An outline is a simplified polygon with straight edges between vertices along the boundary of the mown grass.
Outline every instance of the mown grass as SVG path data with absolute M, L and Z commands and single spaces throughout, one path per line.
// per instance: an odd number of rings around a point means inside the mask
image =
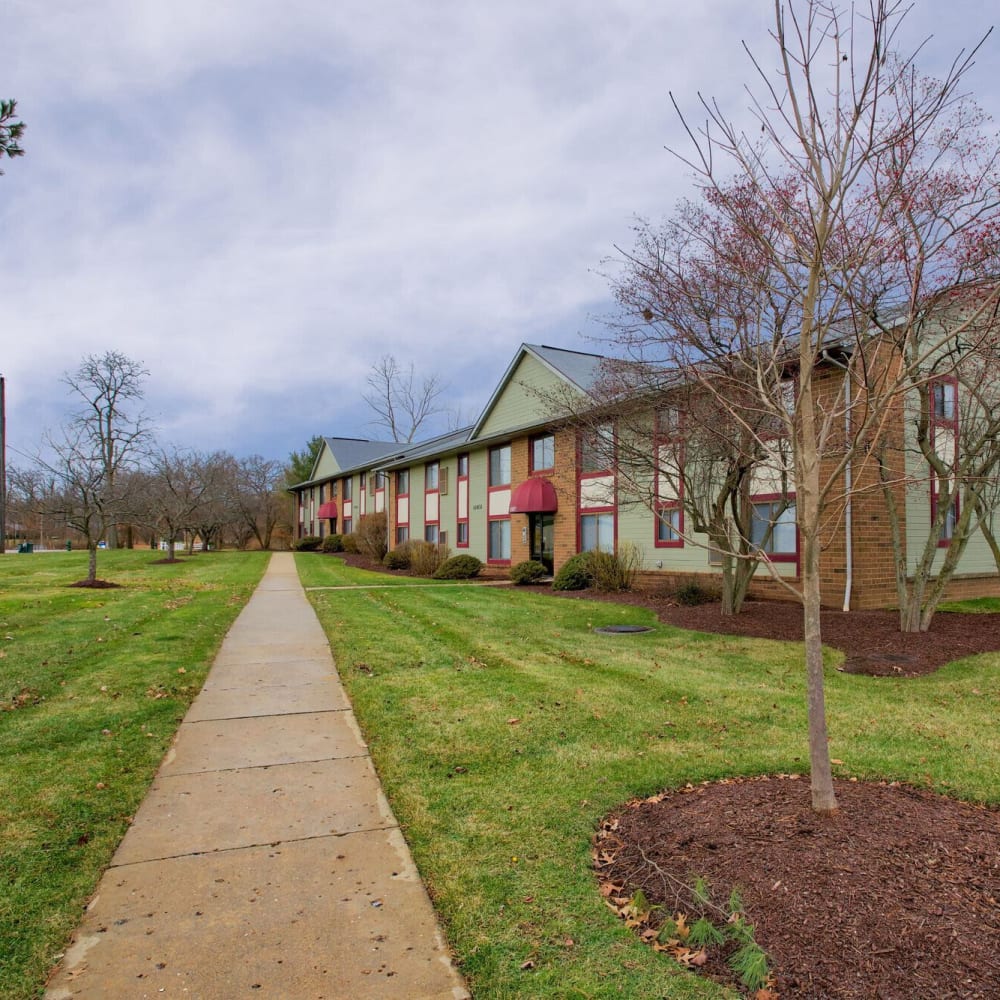
M 300 578 L 305 587 L 394 586 L 429 586 L 440 585 L 440 581 L 436 581 L 428 578 L 399 575 L 384 574 L 349 566 L 340 556 L 316 552 L 296 554 L 296 560 Z
M 119 589 L 75 589 L 67 585 L 86 576 L 86 553 L 41 553 L 0 557 L 0 943 L 0 996 L 8 1000 L 38 996 L 48 971 L 119 842 L 230 624 L 247 600 L 265 567 L 267 554 L 212 553 L 170 565 L 153 565 L 154 552 L 101 552 L 97 575 L 122 585 Z
M 802 649 L 796 644 L 706 635 L 663 626 L 642 608 L 466 586 L 430 589 L 310 592 L 384 783 L 477 1000 L 486 998 L 719 997 L 721 988 L 688 975 L 637 942 L 600 900 L 590 869 L 590 838 L 603 815 L 632 796 L 733 775 L 807 772 Z M 998 711 L 1000 655 L 990 654 L 952 664 L 931 676 L 915 679 L 871 678 L 837 672 L 840 654 L 827 652 L 830 744 L 839 775 L 900 780 L 977 801 L 1000 803 Z M 595 635 L 593 627 L 612 623 L 657 625 L 656 632 L 627 636 Z M 307 567 L 313 586 L 322 575 Z

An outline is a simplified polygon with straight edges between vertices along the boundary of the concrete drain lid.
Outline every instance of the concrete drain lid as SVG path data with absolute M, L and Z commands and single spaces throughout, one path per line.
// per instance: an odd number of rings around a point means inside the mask
M 653 627 L 636 625 L 609 625 L 607 626 L 597 627 L 593 630 L 598 633 L 607 634 L 632 634 L 649 632 L 654 630 Z

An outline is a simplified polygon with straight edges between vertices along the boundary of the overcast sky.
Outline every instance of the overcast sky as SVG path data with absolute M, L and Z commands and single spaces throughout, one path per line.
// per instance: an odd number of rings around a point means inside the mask
M 212 0 L 3 0 L 0 96 L 17 98 L 27 154 L 0 167 L 0 295 L 2 302 L 0 372 L 7 377 L 9 463 L 21 465 L 45 429 L 59 425 L 70 402 L 60 376 L 87 354 L 120 349 L 149 368 L 146 405 L 166 442 L 284 459 L 314 434 L 380 437 L 361 398 L 368 369 L 386 352 L 450 381 L 452 402 L 466 422 L 476 417 L 522 341 L 595 351 L 609 307 L 605 262 L 616 245 L 630 246 L 633 217 L 660 218 L 691 188 L 691 179 L 664 147 L 686 148 L 668 94 L 693 111 L 699 90 L 739 117 L 752 72 L 740 40 L 768 59 L 771 0 L 413 0 Z M 905 31 L 909 43 L 931 36 L 919 65 L 936 72 L 989 28 L 994 5 L 983 0 L 916 0 Z M 989 40 L 968 83 L 988 112 L 999 117 L 1000 39 Z

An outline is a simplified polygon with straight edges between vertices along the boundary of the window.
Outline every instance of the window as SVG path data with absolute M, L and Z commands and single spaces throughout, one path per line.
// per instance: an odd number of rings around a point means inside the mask
M 782 511 L 783 501 L 779 500 L 754 502 L 751 527 L 751 542 L 769 556 L 795 556 L 797 552 L 797 536 L 795 506 L 794 502 L 789 503 Z M 769 538 L 767 534 L 769 526 L 773 526 Z
M 614 463 L 614 435 L 612 423 L 605 423 L 583 434 L 580 443 L 580 474 L 605 472 L 611 469 Z
M 509 444 L 494 448 L 490 449 L 489 456 L 489 487 L 495 487 L 511 485 L 511 449 Z
M 374 486 L 375 490 L 384 490 L 386 483 L 386 473 L 382 471 L 376 471 L 374 474 Z
M 681 410 L 677 407 L 670 406 L 662 408 L 656 412 L 655 433 L 657 438 L 670 440 L 680 436 L 682 429 L 681 425 L 682 417 Z
M 935 423 L 954 421 L 956 416 L 957 386 L 954 381 L 936 381 L 932 386 L 932 413 Z
M 343 501 L 349 501 L 352 499 L 352 478 L 347 478 L 343 480 Z
M 656 544 L 661 545 L 670 545 L 682 543 L 681 533 L 682 529 L 682 511 L 679 506 L 657 510 L 657 531 Z
M 533 438 L 530 443 L 530 471 L 535 472 L 554 469 L 554 435 L 547 434 Z
M 343 534 L 351 534 L 353 531 L 353 525 L 352 518 L 344 518 L 343 523 Z
M 366 490 L 367 484 L 367 472 L 363 470 L 360 474 L 360 488 L 362 491 Z
M 427 524 L 425 527 L 425 541 L 437 544 L 439 539 L 439 524 Z
M 409 538 L 409 530 L 408 525 L 398 525 L 396 528 L 395 540 L 397 545 L 405 543 Z
M 600 551 L 614 553 L 614 515 L 611 513 L 583 514 L 580 519 L 581 551 Z
M 409 469 L 398 470 L 396 477 L 397 478 L 396 489 L 397 495 L 408 495 L 409 491 Z
M 456 548 L 468 548 L 469 544 L 469 457 L 468 453 L 458 454 L 456 461 Z
M 319 504 L 322 505 L 325 501 L 325 484 L 321 484 L 319 487 Z
M 510 519 L 489 521 L 488 556 L 489 561 L 509 561 L 511 557 L 511 546 Z
M 930 430 L 933 449 L 946 468 L 954 471 L 958 461 L 959 421 L 957 380 L 949 378 L 931 382 L 930 415 Z M 932 469 L 931 480 L 931 517 L 933 522 L 939 515 L 940 497 L 953 493 L 952 498 L 943 520 L 938 541 L 939 546 L 946 547 L 951 543 L 959 514 L 958 491 L 955 487 L 954 472 L 944 482 Z
M 440 467 L 438 462 L 426 463 L 425 470 L 425 491 L 433 491 L 439 488 Z

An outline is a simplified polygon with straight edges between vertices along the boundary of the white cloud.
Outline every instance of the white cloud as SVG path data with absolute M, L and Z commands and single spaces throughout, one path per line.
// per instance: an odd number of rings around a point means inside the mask
M 452 377 L 467 416 L 474 416 L 522 339 L 592 348 L 575 335 L 608 302 L 601 264 L 616 243 L 629 245 L 632 214 L 657 216 L 690 188 L 684 167 L 662 147 L 684 144 L 667 92 L 695 111 L 698 91 L 716 95 L 735 114 L 747 105 L 740 87 L 752 74 L 739 39 L 766 53 L 770 3 L 651 4 L 637 0 L 500 4 L 311 2 L 100 0 L 52 0 L 41 17 L 35 0 L 12 0 L 6 12 L 3 82 L 28 123 L 25 158 L 11 162 L 0 182 L 0 283 L 8 315 L 0 367 L 9 378 L 12 438 L 27 446 L 43 413 L 56 415 L 64 397 L 57 376 L 85 354 L 115 347 L 143 360 L 153 373 L 149 400 L 167 433 L 182 443 L 284 455 L 313 433 L 365 433 L 360 396 L 368 366 L 386 350 Z M 948 45 L 930 47 L 950 54 L 960 26 L 985 20 L 983 4 L 960 0 L 951 6 Z

